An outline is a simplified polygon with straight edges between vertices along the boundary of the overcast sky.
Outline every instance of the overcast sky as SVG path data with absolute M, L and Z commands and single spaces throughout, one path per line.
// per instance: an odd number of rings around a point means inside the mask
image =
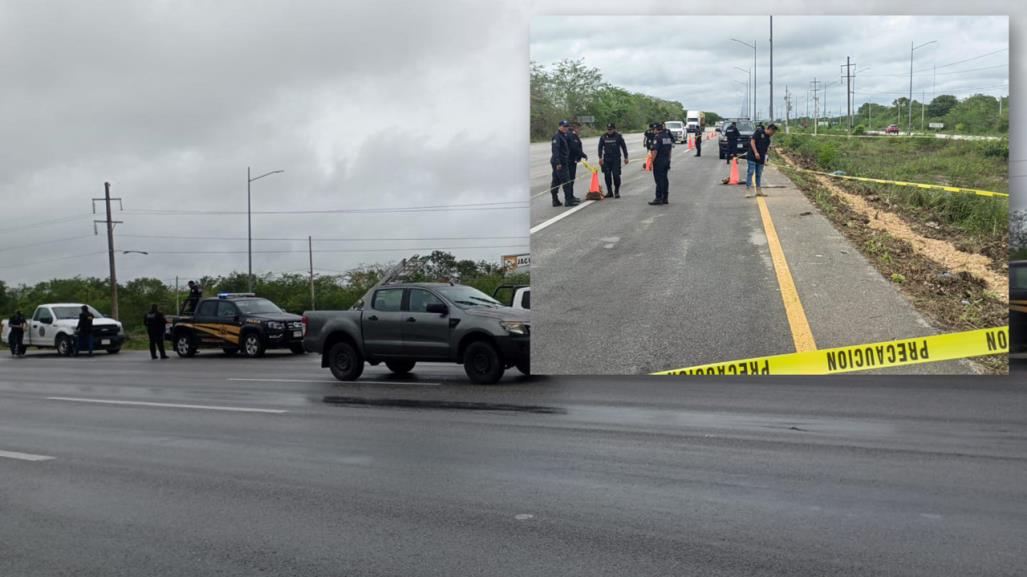
M 255 214 L 254 237 L 281 239 L 315 237 L 315 269 L 325 272 L 344 271 L 361 264 L 395 260 L 418 250 L 450 247 L 460 257 L 491 259 L 528 250 L 528 82 L 529 34 L 533 17 L 557 14 L 650 14 L 652 24 L 666 23 L 665 13 L 723 13 L 723 2 L 617 2 L 602 0 L 549 2 L 446 0 L 419 2 L 263 1 L 0 1 L 0 66 L 5 80 L 0 95 L 0 279 L 12 284 L 75 275 L 107 276 L 106 238 L 94 234 L 90 198 L 102 196 L 104 180 L 124 202 L 125 212 L 117 212 L 117 249 L 150 251 L 118 257 L 120 279 L 154 276 L 167 280 L 246 269 L 245 240 L 143 238 L 157 236 L 246 238 L 246 171 L 286 170 L 253 183 L 254 211 L 320 211 L 448 206 L 459 210 L 413 213 Z M 946 40 L 948 44 L 919 51 L 917 68 L 977 55 L 1007 42 L 1002 24 L 945 27 L 941 21 L 917 19 L 914 33 L 901 24 L 802 25 L 782 15 L 775 18 L 775 85 L 806 83 L 815 74 L 835 79 L 846 54 L 876 73 L 903 74 L 910 40 Z M 724 31 L 685 22 L 657 43 L 624 16 L 609 24 L 574 16 L 573 25 L 543 34 L 551 40 L 584 33 L 578 43 L 536 55 L 539 60 L 581 56 L 594 65 L 591 34 L 598 30 L 631 44 L 623 51 L 658 72 L 650 79 L 643 64 L 607 75 L 610 81 L 729 113 L 740 107 L 738 88 L 725 89 L 718 78 L 748 64 L 745 48 L 726 40 Z M 306 270 L 306 241 L 261 240 L 254 242 L 256 273 Z M 941 0 L 930 7 L 937 12 L 1013 12 L 1013 84 L 1025 56 L 1014 32 L 1027 26 L 1023 7 L 1013 2 L 983 0 L 972 4 Z M 852 2 L 759 2 L 740 0 L 729 5 L 739 14 L 852 11 Z M 727 19 L 739 36 L 765 44 L 765 17 Z M 857 80 L 859 91 L 902 92 L 901 76 Z M 917 3 L 871 0 L 859 3 L 861 12 L 917 11 Z M 992 85 L 1006 76 L 1003 68 L 975 78 Z M 766 95 L 764 56 L 761 52 L 759 97 Z M 1006 57 L 998 55 L 967 64 L 1002 64 Z M 679 42 L 702 48 L 682 59 Z M 1023 114 L 1014 106 L 1014 126 L 1024 126 Z M 938 70 L 938 92 L 950 91 Z
M 848 56 L 855 65 L 857 106 L 866 101 L 888 104 L 909 92 L 910 43 L 936 42 L 915 51 L 913 97 L 919 102 L 923 94 L 954 94 L 961 97 L 980 92 L 993 95 L 1008 95 L 1008 18 L 1004 16 L 777 16 L 774 20 L 774 115 L 784 117 L 785 86 L 793 95 L 793 114 L 806 114 L 807 90 L 814 78 L 825 84 L 826 98 L 820 106 L 832 115 L 844 113 L 846 104 L 841 75 Z M 743 110 L 754 50 L 731 40 L 736 38 L 756 47 L 756 103 L 761 119 L 769 114 L 769 16 L 600 16 L 584 18 L 576 16 L 536 17 L 531 28 L 531 56 L 536 62 L 547 65 L 565 58 L 584 58 L 587 65 L 599 68 L 607 82 L 627 89 L 681 102 L 689 109 L 714 111 L 723 116 L 737 116 Z

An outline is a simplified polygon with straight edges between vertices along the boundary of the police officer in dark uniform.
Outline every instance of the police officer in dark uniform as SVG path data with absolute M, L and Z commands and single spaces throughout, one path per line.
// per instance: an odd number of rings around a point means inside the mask
M 551 184 L 552 205 L 556 207 L 563 206 L 559 199 L 559 188 L 563 187 L 566 206 L 574 206 L 580 202 L 573 196 L 572 180 L 569 176 L 570 150 L 567 134 L 571 124 L 565 120 L 560 120 L 558 131 L 551 140 L 551 157 L 550 162 L 553 170 Z
M 165 317 L 156 304 L 152 304 L 149 312 L 144 316 L 143 323 L 147 330 L 149 341 L 149 348 L 152 359 L 157 359 L 157 351 L 159 350 L 161 359 L 168 359 L 164 346 L 164 336 L 166 321 Z
M 669 192 L 669 175 L 671 156 L 674 140 L 662 124 L 659 124 L 652 143 L 654 180 L 656 184 L 656 198 L 648 204 L 652 205 L 669 204 L 668 198 Z
M 9 335 L 8 339 L 12 355 L 19 356 L 24 355 L 25 352 L 23 344 L 24 332 L 26 325 L 26 320 L 19 309 L 9 320 Z
M 731 160 L 737 153 L 737 146 L 740 136 L 740 132 L 737 127 L 735 122 L 731 122 L 724 132 L 727 143 L 727 149 L 725 157 L 727 164 L 730 164 Z
M 189 290 L 189 294 L 182 308 L 182 314 L 194 314 L 198 303 L 202 296 L 202 287 L 194 281 L 190 280 L 188 283 Z
M 701 157 L 701 153 L 702 139 L 704 133 L 702 125 L 696 128 L 695 135 L 695 141 L 696 157 Z
M 628 164 L 628 150 L 623 136 L 617 132 L 613 123 L 609 123 L 605 134 L 599 138 L 598 153 L 599 162 L 603 172 L 607 188 L 606 197 L 620 198 L 621 174 L 621 167 L 620 158 L 623 151 L 624 165 Z
M 570 163 L 568 166 L 569 185 L 573 194 L 573 188 L 576 177 L 576 171 L 577 163 L 584 159 L 588 158 L 583 149 L 583 145 L 578 132 L 580 124 L 575 121 L 566 134 L 568 140 L 570 159 Z
M 80 352 L 84 349 L 88 349 L 88 356 L 92 357 L 94 348 L 93 329 L 93 323 L 94 317 L 86 305 L 82 305 L 81 311 L 76 329 L 78 334 L 77 344 L 75 356 L 79 356 Z
M 646 150 L 651 150 L 651 146 L 653 141 L 656 130 L 657 124 L 655 123 L 650 123 L 648 130 L 644 131 L 643 146 Z

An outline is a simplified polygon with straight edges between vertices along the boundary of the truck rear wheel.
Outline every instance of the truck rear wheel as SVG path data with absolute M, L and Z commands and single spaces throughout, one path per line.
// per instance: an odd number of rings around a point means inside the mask
M 196 355 L 197 349 L 190 334 L 184 332 L 177 335 L 175 339 L 175 352 L 181 357 L 192 357 Z
M 470 344 L 467 348 L 464 355 L 464 366 L 466 374 L 474 384 L 493 384 L 499 381 L 503 376 L 505 369 L 498 352 L 490 343 L 483 341 L 478 341 Z
M 335 378 L 341 381 L 352 381 L 358 379 L 361 375 L 364 369 L 364 359 L 358 350 L 350 343 L 343 341 L 333 345 L 328 352 L 328 358 L 330 370 Z
M 415 366 L 415 361 L 386 361 L 386 365 L 392 373 L 399 375 L 408 374 Z

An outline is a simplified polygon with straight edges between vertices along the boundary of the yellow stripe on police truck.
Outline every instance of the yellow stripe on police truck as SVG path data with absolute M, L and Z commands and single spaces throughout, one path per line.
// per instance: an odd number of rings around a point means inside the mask
M 1007 354 L 1009 350 L 1009 327 L 992 328 L 842 347 L 821 350 L 706 364 L 653 373 L 659 375 L 819 375 L 836 374 L 1000 354 Z

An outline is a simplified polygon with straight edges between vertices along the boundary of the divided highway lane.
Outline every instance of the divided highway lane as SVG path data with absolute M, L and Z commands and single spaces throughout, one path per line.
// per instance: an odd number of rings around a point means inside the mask
M 1027 491 L 1020 480 L 1027 457 L 1027 406 L 1022 388 L 1009 379 L 931 381 L 877 377 L 819 383 L 811 379 L 681 383 L 663 379 L 541 379 L 481 388 L 447 380 L 438 386 L 334 385 L 310 359 L 281 358 L 258 362 L 217 358 L 155 363 L 153 379 L 139 379 L 149 361 L 131 352 L 116 363 L 53 359 L 33 364 L 31 383 L 22 372 L 26 362 L 0 358 L 0 450 L 53 457 L 45 462 L 0 457 L 0 574 L 24 577 L 60 575 L 442 575 L 930 575 L 1017 575 L 1023 570 L 1019 548 L 1027 534 Z M 75 386 L 77 397 L 251 406 L 286 410 L 277 414 L 91 404 L 47 400 L 52 388 Z M 551 412 L 395 408 L 389 402 L 479 402 L 483 408 L 548 407 Z M 333 406 L 315 401 L 323 394 L 375 399 L 381 407 Z M 428 370 L 416 380 L 439 379 L 445 371 Z M 77 365 L 80 377 L 69 376 L 67 365 Z
M 571 210 L 551 207 L 547 195 L 539 196 L 540 181 L 533 182 L 532 224 L 533 320 L 532 364 L 542 374 L 637 374 L 721 361 L 795 352 L 802 343 L 827 348 L 920 336 L 936 333 L 891 283 L 884 279 L 783 174 L 770 165 L 765 172 L 769 195 L 765 205 L 775 231 L 772 235 L 756 199 L 745 197 L 745 187 L 720 184 L 729 172 L 713 141 L 707 141 L 700 159 L 680 144 L 673 152 L 668 206 L 647 206 L 654 195 L 653 174 L 641 171 L 641 153 L 626 169 L 621 199 L 608 199 Z M 965 362 L 946 362 L 891 369 L 898 373 L 958 374 L 975 372 L 975 365 Z M 780 246 L 781 262 L 774 262 L 773 246 Z M 533 143 L 532 159 L 539 160 L 538 145 Z M 785 306 L 785 296 L 791 295 L 793 306 Z

